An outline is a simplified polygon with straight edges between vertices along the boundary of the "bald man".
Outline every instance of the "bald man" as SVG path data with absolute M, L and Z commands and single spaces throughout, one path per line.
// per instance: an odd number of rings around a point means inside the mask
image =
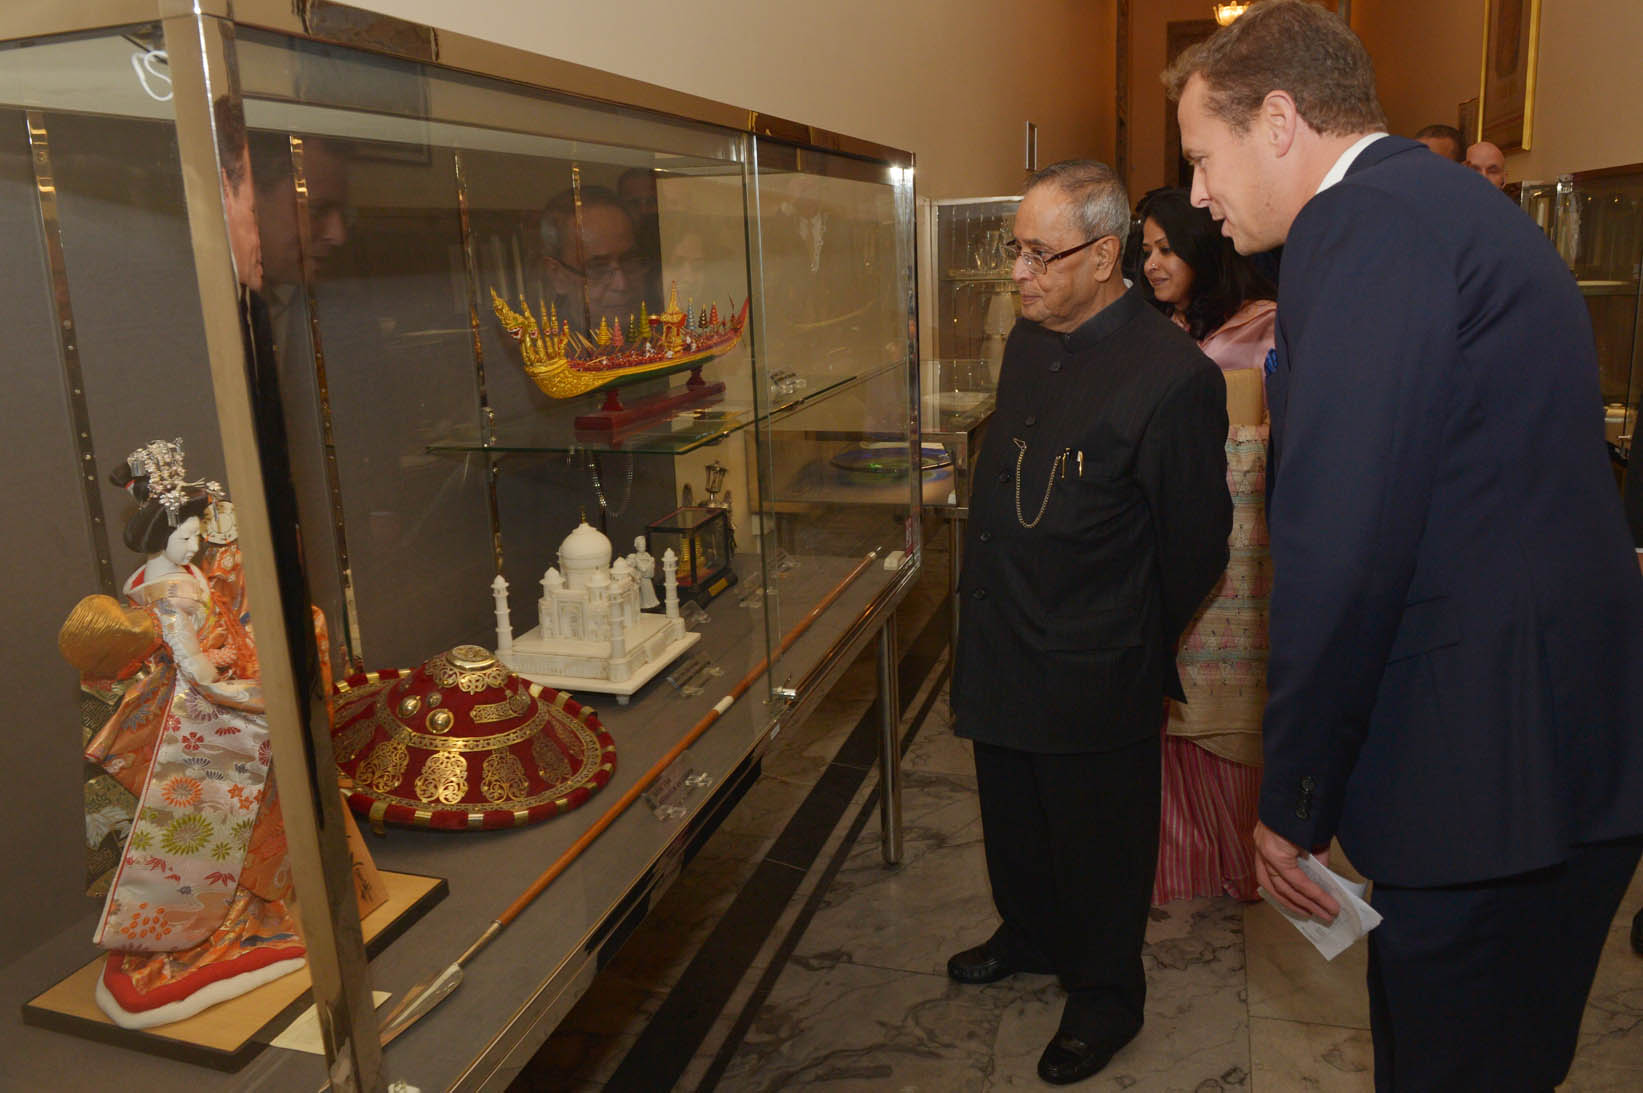
M 1506 182 L 1505 160 L 1504 155 L 1499 147 L 1489 141 L 1480 141 L 1469 146 L 1466 153 L 1465 164 L 1488 180 L 1497 189 L 1503 188 Z

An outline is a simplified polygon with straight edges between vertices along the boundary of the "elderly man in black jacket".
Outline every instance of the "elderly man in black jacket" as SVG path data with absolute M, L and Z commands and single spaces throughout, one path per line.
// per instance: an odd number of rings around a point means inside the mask
M 1226 567 L 1231 516 L 1224 450 L 1228 424 L 1222 374 L 1187 337 L 1124 283 L 1119 266 L 1130 219 L 1126 190 L 1109 167 L 1090 161 L 1068 161 L 1045 169 L 1031 179 L 1015 219 L 1013 276 L 1020 289 L 1023 315 L 1006 345 L 994 417 L 976 468 L 960 590 L 963 606 L 952 690 L 956 732 L 973 742 L 989 879 L 1002 923 L 988 941 L 949 960 L 950 977 L 983 984 L 1020 971 L 1057 973 L 1069 995 L 1059 1029 L 1038 1063 L 1041 1078 L 1062 1085 L 1097 1072 L 1141 1027 L 1146 987 L 1141 955 L 1156 857 L 1160 799 L 1160 730 L 1166 696 L 1182 697 L 1174 660 L 1179 634 Z

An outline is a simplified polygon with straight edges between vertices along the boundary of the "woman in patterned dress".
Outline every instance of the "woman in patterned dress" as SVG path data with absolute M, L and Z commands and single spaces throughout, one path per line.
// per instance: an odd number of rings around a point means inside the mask
M 1163 749 L 1163 791 L 1159 856 L 1153 903 L 1225 893 L 1241 900 L 1256 899 L 1251 834 L 1257 822 L 1261 756 L 1260 722 L 1266 696 L 1267 608 L 1271 577 L 1264 510 L 1267 431 L 1263 394 L 1265 357 L 1274 345 L 1275 304 L 1273 287 L 1223 238 L 1209 212 L 1193 207 L 1185 190 L 1169 189 L 1149 193 L 1138 208 L 1144 292 L 1225 371 L 1229 399 L 1228 486 L 1235 506 L 1228 567 L 1222 581 L 1183 636 L 1178 659 L 1187 703 L 1170 703 Z

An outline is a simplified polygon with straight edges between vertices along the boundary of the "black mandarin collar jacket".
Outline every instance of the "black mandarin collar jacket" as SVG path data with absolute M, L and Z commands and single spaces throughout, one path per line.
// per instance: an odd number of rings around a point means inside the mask
M 1131 290 L 1076 330 L 1062 336 L 1024 319 L 1017 323 L 1006 346 L 993 419 L 975 467 L 960 587 L 960 631 L 952 686 L 956 732 L 972 740 L 1039 753 L 1099 751 L 1125 746 L 1158 731 L 1165 694 L 1181 697 L 1173 650 L 1183 628 L 1225 569 L 1231 514 L 1224 455 L 1228 427 L 1222 374 L 1188 337 Z

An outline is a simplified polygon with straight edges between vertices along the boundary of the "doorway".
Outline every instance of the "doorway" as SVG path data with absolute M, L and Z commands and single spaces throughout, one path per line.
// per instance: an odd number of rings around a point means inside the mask
M 1165 111 L 1164 178 L 1166 186 L 1191 187 L 1192 169 L 1181 154 L 1179 125 L 1174 106 L 1166 98 Z M 1219 27 L 1213 19 L 1172 21 L 1166 23 L 1166 64 L 1172 64 L 1181 53 L 1191 46 L 1208 39 Z

